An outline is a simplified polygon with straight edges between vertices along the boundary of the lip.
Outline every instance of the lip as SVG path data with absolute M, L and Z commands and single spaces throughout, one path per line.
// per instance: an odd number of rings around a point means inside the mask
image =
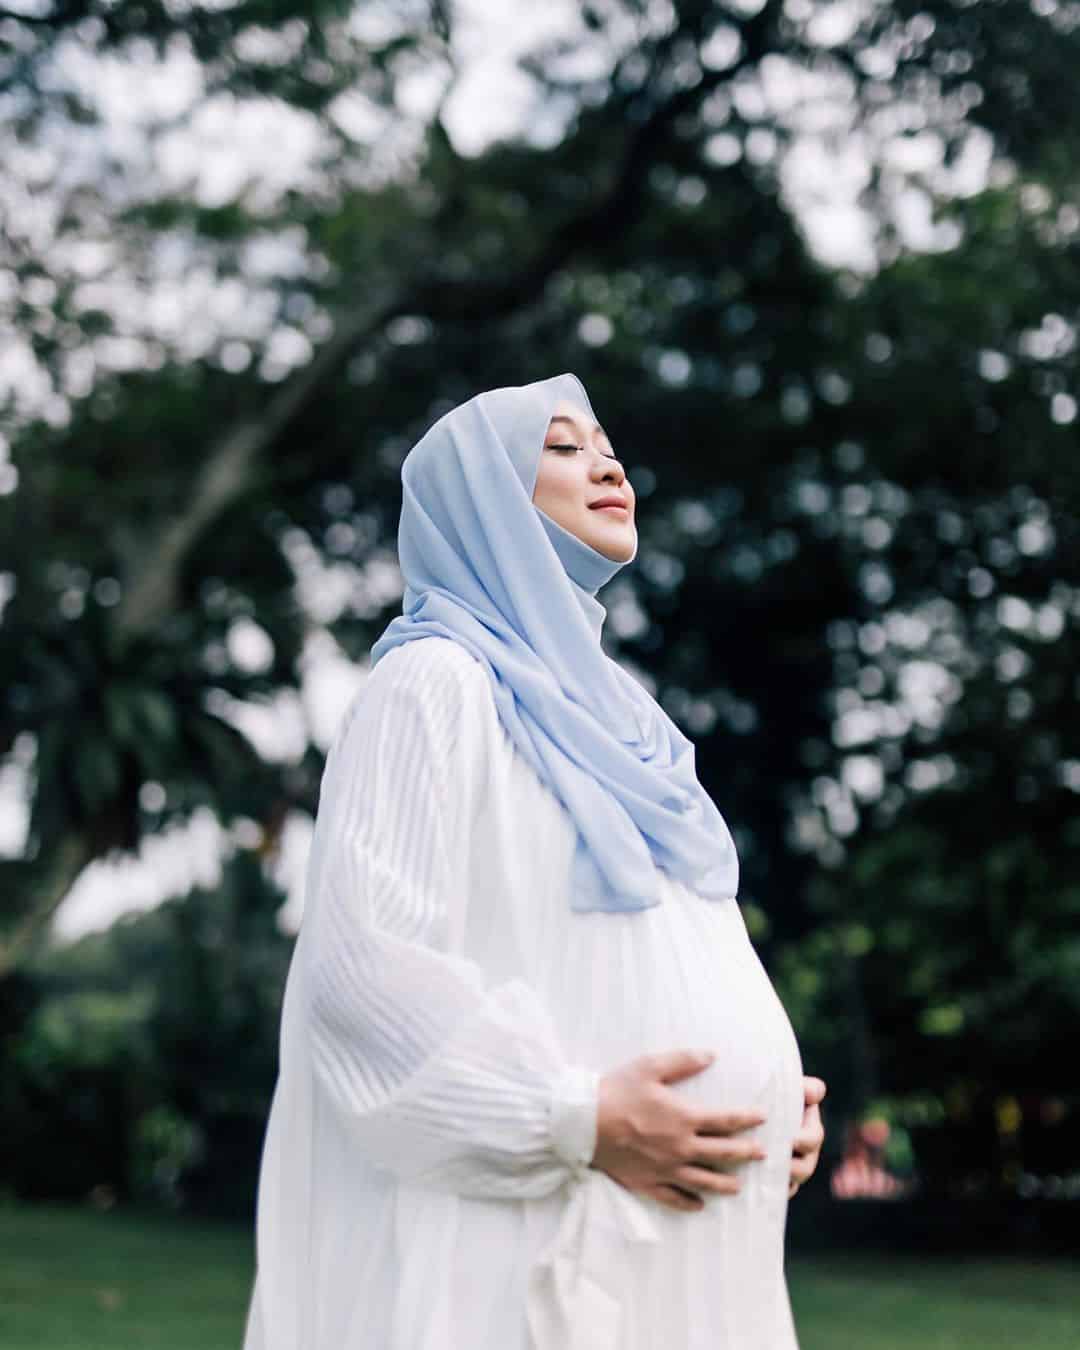
M 608 496 L 597 500 L 596 502 L 590 504 L 590 509 L 596 510 L 605 509 L 612 509 L 621 511 L 624 514 L 628 514 L 628 507 L 625 501 L 621 498 L 612 496 Z

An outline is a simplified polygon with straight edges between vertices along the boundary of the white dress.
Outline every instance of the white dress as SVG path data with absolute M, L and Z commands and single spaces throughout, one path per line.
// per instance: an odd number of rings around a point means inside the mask
M 630 913 L 574 912 L 568 890 L 575 831 L 569 815 L 516 749 L 499 721 L 486 671 L 450 638 L 426 637 L 395 647 L 378 662 L 348 710 L 327 759 L 308 871 L 305 910 L 287 981 L 281 1024 L 280 1065 L 262 1156 L 256 1223 L 256 1271 L 243 1350 L 797 1350 L 783 1267 L 789 1167 L 803 1108 L 802 1065 L 791 1025 L 750 941 L 736 900 L 707 901 L 663 873 L 663 903 Z M 768 1120 L 754 1131 L 768 1158 L 741 1166 L 739 1195 L 711 1195 L 696 1213 L 670 1210 L 585 1166 L 594 1146 L 598 1075 L 642 1054 L 677 1048 L 712 1048 L 716 1062 L 673 1089 L 721 1109 L 761 1108 Z

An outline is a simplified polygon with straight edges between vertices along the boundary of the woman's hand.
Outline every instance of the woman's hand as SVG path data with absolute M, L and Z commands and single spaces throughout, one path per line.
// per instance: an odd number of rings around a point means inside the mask
M 804 1076 L 804 1110 L 801 1127 L 795 1138 L 789 1188 L 789 1198 L 794 1196 L 799 1187 L 811 1176 L 817 1167 L 825 1135 L 819 1105 L 826 1093 L 826 1083 L 818 1077 Z
M 764 1122 L 760 1112 L 707 1110 L 693 1105 L 666 1086 L 705 1070 L 715 1057 L 710 1053 L 679 1050 L 640 1057 L 600 1078 L 596 1150 L 591 1164 L 630 1190 L 645 1193 L 667 1207 L 688 1211 L 704 1208 L 703 1192 L 734 1195 L 742 1186 L 732 1169 L 766 1155 L 757 1141 L 730 1137 Z

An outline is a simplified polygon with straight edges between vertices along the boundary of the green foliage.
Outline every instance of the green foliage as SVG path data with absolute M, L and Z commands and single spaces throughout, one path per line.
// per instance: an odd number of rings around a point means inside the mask
M 282 894 L 267 881 L 258 857 L 240 852 L 229 861 L 219 888 L 198 891 L 41 957 L 33 967 L 37 1000 L 23 1017 L 6 1067 L 5 1114 L 8 1141 L 0 1181 L 21 1194 L 84 1197 L 96 1189 L 145 1201 L 238 1214 L 251 1210 L 262 1132 L 276 1073 L 280 1000 L 291 943 L 276 925 Z
M 15 1062 L 31 1077 L 41 1082 L 57 1083 L 65 1070 L 95 1070 L 114 1064 L 135 1063 L 146 1058 L 145 1030 L 152 1002 L 149 990 L 143 989 L 120 994 L 91 989 L 53 996 L 43 1002 L 28 1023 L 16 1049 Z
M 888 1099 L 923 1168 L 947 1176 L 971 1134 L 974 1176 L 1012 1186 L 1020 1162 L 1051 1158 L 1080 1116 L 1067 1065 L 1080 1027 L 1076 794 L 1080 791 L 1077 388 L 1080 364 L 1073 309 L 1080 217 L 1073 161 L 1080 114 L 1068 77 L 1080 57 L 1080 33 L 1061 6 L 893 2 L 865 7 L 848 35 L 822 46 L 808 7 L 675 5 L 670 31 L 637 2 L 587 12 L 594 34 L 625 20 L 637 36 L 604 76 L 566 74 L 555 53 L 531 52 L 528 66 L 570 118 L 554 145 L 507 141 L 466 159 L 436 114 L 387 174 L 378 153 L 406 120 L 396 100 L 408 76 L 447 55 L 446 7 L 394 7 L 381 37 L 357 37 L 350 7 L 259 2 L 182 14 L 142 4 L 47 9 L 32 23 L 9 15 L 0 31 L 0 87 L 18 93 L 11 136 L 45 149 L 50 127 L 93 127 L 91 93 L 64 88 L 55 59 L 62 41 L 146 63 L 171 46 L 197 61 L 206 98 L 308 116 L 319 146 L 304 182 L 271 194 L 248 182 L 217 203 L 158 178 L 32 184 L 55 198 L 56 237 L 10 242 L 11 318 L 65 408 L 28 413 L 13 395 L 4 416 L 18 488 L 1 498 L 0 754 L 19 746 L 32 771 L 27 855 L 0 864 L 0 985 L 12 989 L 6 1058 L 69 1074 L 73 1101 L 105 1100 L 123 1121 L 118 1154 L 92 1164 L 115 1184 L 163 1185 L 190 1197 L 246 1155 L 267 1088 L 281 946 L 243 876 L 78 949 L 86 969 L 61 992 L 51 983 L 66 957 L 15 996 L 17 973 L 82 865 L 185 819 L 197 805 L 258 820 L 271 836 L 289 808 L 314 809 L 322 760 L 313 746 L 299 764 L 264 763 L 229 719 L 231 704 L 298 686 L 306 636 L 320 626 L 359 661 L 400 600 L 389 581 L 404 451 L 441 411 L 478 390 L 574 369 L 584 380 L 638 491 L 640 543 L 636 565 L 606 591 L 608 648 L 652 678 L 660 701 L 696 740 L 701 778 L 737 831 L 747 919 L 797 1024 L 808 1069 L 827 1077 L 836 1118 Z M 846 80 L 851 126 L 871 146 L 923 131 L 952 165 L 973 126 L 994 139 L 995 171 L 981 192 L 951 199 L 915 170 L 909 183 L 954 239 L 933 252 L 905 247 L 890 213 L 896 175 L 871 162 L 864 204 L 876 211 L 881 268 L 863 277 L 816 262 L 781 187 L 780 156 L 800 127 L 746 92 L 770 61 Z M 152 299 L 171 253 L 263 320 L 206 338 L 154 328 Z M 345 89 L 392 117 L 369 143 L 344 131 L 332 102 Z M 241 961 L 230 937 L 247 884 L 261 935 Z M 229 640 L 243 622 L 262 629 L 271 655 L 254 669 Z M 738 36 L 729 65 L 696 57 L 725 24 Z M 94 288 L 69 261 L 73 243 L 102 250 Z M 1039 1125 L 1046 1101 L 1064 1103 L 1064 1124 Z M 150 1009 L 130 985 L 154 970 Z M 325 569 L 347 583 L 334 593 L 316 582 Z M 51 1140 L 79 1126 L 62 1110 Z M 18 1099 L 20 1121 L 46 1107 Z
M 134 1130 L 131 1184 L 133 1195 L 175 1207 L 182 1203 L 181 1183 L 185 1175 L 204 1160 L 206 1155 L 205 1136 L 198 1126 L 167 1105 L 158 1104 L 139 1117 Z

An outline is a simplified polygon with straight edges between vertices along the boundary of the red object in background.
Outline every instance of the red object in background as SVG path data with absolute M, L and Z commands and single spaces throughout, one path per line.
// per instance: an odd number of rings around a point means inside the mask
M 840 1199 L 871 1197 L 876 1198 L 899 1198 L 907 1189 L 905 1183 L 888 1172 L 882 1162 L 884 1150 L 889 1138 L 890 1130 L 888 1122 L 881 1118 L 874 1118 L 861 1122 L 853 1122 L 847 1126 L 843 1158 L 830 1175 L 830 1189 L 833 1196 Z

